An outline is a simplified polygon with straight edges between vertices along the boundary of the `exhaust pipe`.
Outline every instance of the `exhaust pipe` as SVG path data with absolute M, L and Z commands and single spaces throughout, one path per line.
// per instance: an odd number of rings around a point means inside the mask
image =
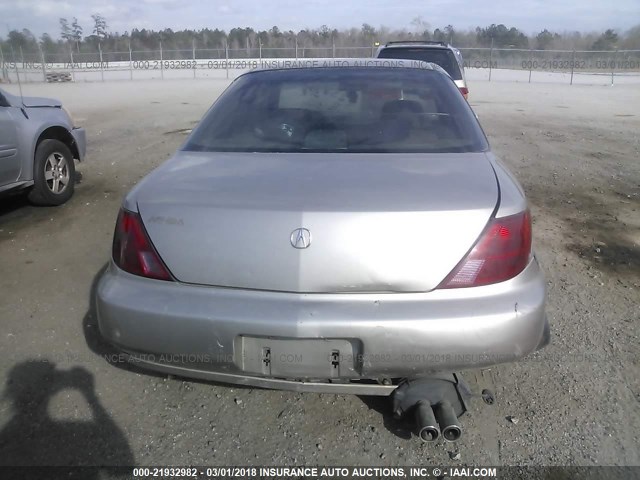
M 462 429 L 454 410 L 450 403 L 447 401 L 442 401 L 435 406 L 435 415 L 443 436 L 446 441 L 454 442 L 460 439 L 462 433 Z
M 459 374 L 440 374 L 430 377 L 424 377 L 413 379 L 404 379 L 394 391 L 392 410 L 396 418 L 401 418 L 407 414 L 412 415 L 416 426 L 416 434 L 423 442 L 434 442 L 442 436 L 447 442 L 454 442 L 460 439 L 462 435 L 462 427 L 458 418 L 468 410 L 467 401 L 472 395 L 468 386 Z
M 423 442 L 433 442 L 437 440 L 440 434 L 440 430 L 435 418 L 434 412 L 429 402 L 424 401 L 420 401 L 416 404 L 415 411 L 415 418 L 418 428 L 418 434 Z

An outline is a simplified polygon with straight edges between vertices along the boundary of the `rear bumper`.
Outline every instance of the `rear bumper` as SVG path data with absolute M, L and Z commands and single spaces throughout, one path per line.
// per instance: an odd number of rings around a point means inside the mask
M 438 290 L 426 293 L 388 294 L 303 294 L 257 291 L 198 286 L 144 279 L 126 273 L 111 264 L 100 280 L 96 299 L 100 331 L 105 339 L 127 353 L 141 366 L 179 375 L 262 387 L 306 391 L 389 394 L 394 386 L 357 383 L 366 380 L 423 376 L 438 372 L 475 368 L 516 360 L 548 343 L 549 329 L 544 310 L 546 292 L 544 277 L 534 259 L 518 277 L 500 284 L 469 289 Z M 265 363 L 265 352 L 271 356 Z

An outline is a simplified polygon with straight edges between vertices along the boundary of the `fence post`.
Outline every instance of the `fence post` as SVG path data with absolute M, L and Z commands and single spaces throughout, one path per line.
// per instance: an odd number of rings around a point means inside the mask
M 262 60 L 262 43 L 260 39 L 259 42 L 259 59 Z
M 70 52 L 71 68 L 72 81 L 75 82 L 75 74 L 74 70 L 75 70 L 73 54 L 72 48 L 70 48 L 69 54 Z
M 164 75 L 163 58 L 163 52 L 162 45 L 161 41 L 159 42 L 160 54 L 161 79 L 164 79 Z
M 132 56 L 132 52 L 131 45 L 129 42 L 129 58 L 130 76 L 130 80 L 133 80 L 133 73 Z
M 295 58 L 298 59 L 298 42 L 296 37 L 295 42 Z
M 103 83 L 104 81 L 104 75 L 103 60 L 103 56 L 101 48 L 101 44 L 100 43 L 98 44 L 99 50 L 100 65 L 101 73 L 101 79 Z
M 529 72 L 529 76 L 528 83 L 531 83 L 532 70 L 533 60 L 533 51 L 534 50 L 530 49 L 529 62 L 530 67 Z
M 195 44 L 195 37 L 192 41 L 192 50 L 193 70 L 193 77 L 195 80 L 196 76 L 196 71 L 197 65 L 196 61 Z
M 613 61 L 611 75 L 611 86 L 615 85 L 614 84 L 614 73 L 617 59 L 618 49 L 617 47 L 614 54 Z
M 493 48 L 494 40 L 492 36 L 491 38 L 490 54 L 489 65 L 489 82 L 491 81 L 492 71 L 492 60 Z
M 40 44 L 38 44 L 38 47 L 40 52 L 42 64 L 43 80 L 46 84 L 47 79 L 46 76 L 46 70 L 45 59 L 43 51 Z
M 228 42 L 225 42 L 225 57 L 226 75 L 227 80 L 229 77 L 229 55 Z
M 0 78 L 8 80 L 8 76 L 5 72 L 5 62 L 3 53 L 1 45 L 0 46 Z
M 335 58 L 336 58 L 336 53 L 335 40 L 332 40 L 332 57 Z
M 571 63 L 571 70 L 570 85 L 574 84 L 573 83 L 574 72 L 575 64 L 575 48 L 572 52 Z
M 16 56 L 15 51 L 12 46 L 11 49 L 12 53 L 12 57 L 14 61 L 16 76 L 17 81 L 20 94 L 21 98 L 22 96 L 22 88 L 21 84 L 19 71 L 18 67 L 18 63 L 16 59 Z
M 22 65 L 22 69 L 25 70 L 25 63 L 24 59 L 23 50 L 21 46 L 19 48 L 21 61 Z M 28 78 L 25 72 L 24 79 L 25 77 L 25 82 L 28 82 Z

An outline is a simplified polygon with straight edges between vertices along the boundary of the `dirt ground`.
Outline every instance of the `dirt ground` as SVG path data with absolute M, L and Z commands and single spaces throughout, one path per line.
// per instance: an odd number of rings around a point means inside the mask
M 91 297 L 96 279 L 109 258 L 113 228 L 122 197 L 144 175 L 172 154 L 192 127 L 227 83 L 223 80 L 186 80 L 46 85 L 27 85 L 25 94 L 58 97 L 88 130 L 88 157 L 79 169 L 85 175 L 72 200 L 60 208 L 35 208 L 19 197 L 0 200 L 0 389 L 0 464 L 83 464 L 264 465 L 323 464 L 346 465 L 640 465 L 640 329 L 640 85 L 592 86 L 487 82 L 471 83 L 471 101 L 495 150 L 516 174 L 528 194 L 534 219 L 535 248 L 547 276 L 549 291 L 548 313 L 552 328 L 552 345 L 521 362 L 464 374 L 476 394 L 487 388 L 495 392 L 496 402 L 487 406 L 478 396 L 463 419 L 465 434 L 458 444 L 423 444 L 410 432 L 410 425 L 393 420 L 386 399 L 297 393 L 232 387 L 158 375 L 116 365 L 104 358 L 109 351 L 99 338 Z

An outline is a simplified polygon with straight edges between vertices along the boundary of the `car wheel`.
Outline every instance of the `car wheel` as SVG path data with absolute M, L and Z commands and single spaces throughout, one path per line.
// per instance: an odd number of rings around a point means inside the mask
M 41 141 L 36 150 L 34 166 L 34 185 L 29 194 L 29 199 L 33 204 L 54 206 L 63 204 L 73 195 L 76 176 L 73 155 L 65 144 L 57 140 L 48 139 Z

